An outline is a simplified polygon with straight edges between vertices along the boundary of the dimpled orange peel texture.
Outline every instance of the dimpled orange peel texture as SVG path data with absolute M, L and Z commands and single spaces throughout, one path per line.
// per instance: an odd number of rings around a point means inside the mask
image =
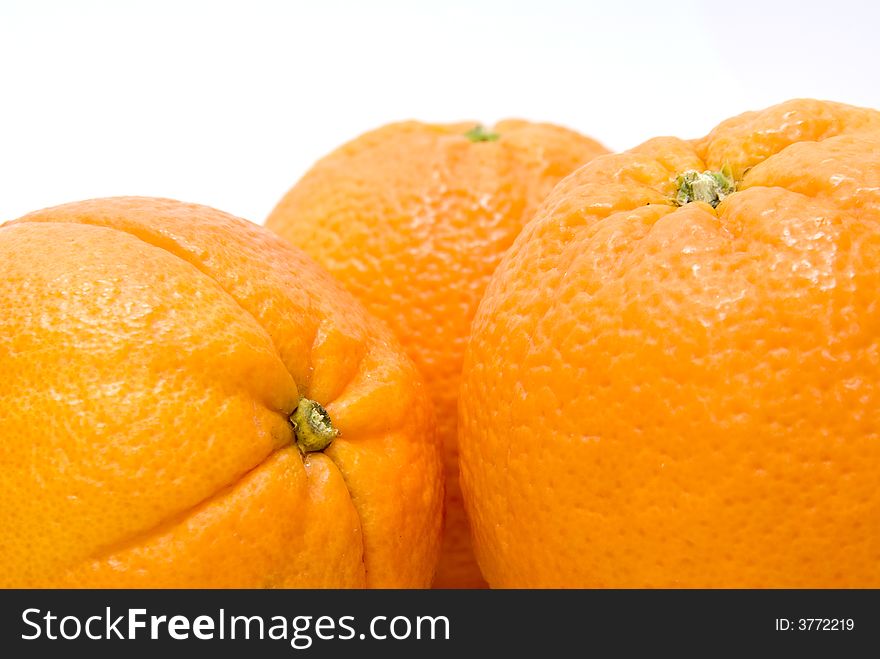
M 724 121 L 705 138 L 689 141 L 661 137 L 621 154 L 596 159 L 559 184 L 495 272 L 476 316 L 464 368 L 460 401 L 460 437 L 463 492 L 474 530 L 476 555 L 492 587 L 880 587 L 880 259 L 880 112 L 816 100 L 795 100 Z
M 442 458 L 424 385 L 392 335 L 309 258 L 261 227 L 206 207 L 153 198 L 113 198 L 74 203 L 37 212 L 0 227 L 0 484 L 5 502 L 0 511 L 0 584 L 6 587 L 423 587 L 431 583 L 439 547 L 442 512 Z M 325 442 L 311 443 L 303 433 L 308 418 L 325 419 Z
M 558 126 L 507 119 L 490 128 L 468 123 L 433 125 L 412 121 L 388 125 L 358 137 L 318 162 L 285 196 L 268 218 L 266 225 L 310 253 L 373 312 L 391 326 L 427 380 L 437 413 L 439 434 L 445 446 L 447 491 L 444 543 L 435 587 L 468 588 L 485 586 L 473 557 L 458 484 L 456 433 L 456 404 L 463 353 L 472 317 L 489 277 L 503 254 L 546 195 L 561 178 L 606 149 L 589 138 Z

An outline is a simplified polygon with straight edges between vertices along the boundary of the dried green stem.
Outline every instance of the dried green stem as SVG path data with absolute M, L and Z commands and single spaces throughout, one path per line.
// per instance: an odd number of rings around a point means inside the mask
M 463 134 L 471 141 L 474 142 L 484 142 L 495 141 L 500 138 L 500 134 L 490 131 L 480 124 L 477 124 L 474 128 Z
M 318 402 L 302 397 L 290 418 L 291 422 L 294 428 L 296 444 L 303 453 L 325 450 L 339 434 L 339 430 L 334 427 L 326 410 Z
M 701 201 L 709 204 L 714 208 L 718 206 L 724 198 L 735 192 L 735 182 L 730 168 L 726 165 L 719 171 L 709 171 L 699 172 L 695 170 L 688 170 L 679 175 L 676 180 L 676 193 L 673 201 L 680 206 L 696 201 Z

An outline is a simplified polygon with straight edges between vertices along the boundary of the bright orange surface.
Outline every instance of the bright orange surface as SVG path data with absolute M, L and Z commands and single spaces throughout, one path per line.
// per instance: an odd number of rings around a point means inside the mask
M 485 585 L 473 558 L 458 482 L 456 435 L 456 404 L 463 353 L 473 315 L 489 277 L 505 251 L 554 185 L 578 166 L 607 151 L 595 141 L 557 126 L 507 119 L 488 131 L 497 135 L 497 140 L 472 142 L 465 134 L 475 127 L 473 123 L 437 125 L 409 122 L 389 125 L 363 135 L 324 158 L 291 189 L 266 221 L 266 225 L 312 255 L 375 314 L 391 326 L 428 381 L 437 412 L 439 433 L 446 447 L 447 515 L 442 556 L 435 585 L 439 587 L 476 587 Z
M 799 100 L 729 119 L 701 140 L 655 139 L 623 154 L 600 157 L 561 182 L 517 240 L 493 277 L 476 317 L 464 367 L 460 409 L 461 482 L 474 531 L 477 558 L 492 587 L 880 587 L 880 165 L 880 112 L 818 101 Z M 676 176 L 686 170 L 719 170 L 726 164 L 733 170 L 738 189 L 715 209 L 704 202 L 673 206 Z
M 439 549 L 442 497 L 442 456 L 435 438 L 429 400 L 416 371 L 389 333 L 305 255 L 258 226 L 205 207 L 149 198 L 116 198 L 71 204 L 37 212 L 0 228 L 0 488 L 5 502 L 0 509 L 0 584 L 4 587 L 425 587 L 431 582 Z M 302 395 L 323 403 L 341 434 L 324 453 L 299 454 L 288 418 Z

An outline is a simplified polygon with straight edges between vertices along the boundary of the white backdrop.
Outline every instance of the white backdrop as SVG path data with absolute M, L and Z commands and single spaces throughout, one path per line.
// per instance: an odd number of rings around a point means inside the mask
M 880 38 L 880 2 L 800 2 L 736 0 L 725 2 L 606 0 L 602 2 L 529 1 L 353 2 L 186 1 L 110 2 L 0 1 L 0 222 L 49 205 L 92 197 L 123 194 L 156 195 L 206 203 L 260 223 L 286 189 L 321 155 L 365 130 L 393 120 L 412 118 L 436 121 L 472 119 L 488 123 L 510 116 L 557 122 L 579 130 L 618 150 L 657 135 L 700 136 L 725 117 L 799 96 L 823 98 L 880 108 Z

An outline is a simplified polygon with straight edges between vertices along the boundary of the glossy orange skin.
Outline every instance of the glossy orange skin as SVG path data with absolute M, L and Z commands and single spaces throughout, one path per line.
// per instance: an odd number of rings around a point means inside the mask
M 427 587 L 432 580 L 439 548 L 442 517 L 442 459 L 427 394 L 416 370 L 388 331 L 308 257 L 261 227 L 206 207 L 151 198 L 115 198 L 81 202 L 40 211 L 0 227 L 0 481 L 5 500 L 0 512 L 0 587 Z M 324 453 L 300 454 L 288 417 L 302 395 L 322 403 L 341 434 Z
M 598 158 L 562 181 L 515 243 L 493 277 L 475 319 L 463 371 L 460 411 L 462 485 L 480 565 L 492 587 L 880 587 L 880 250 L 880 112 L 820 101 L 797 100 L 727 120 L 701 140 L 655 139 L 622 154 Z M 739 187 L 715 209 L 703 202 L 674 206 L 675 177 L 685 170 L 718 170 L 728 164 Z
M 409 122 L 388 125 L 359 137 L 321 160 L 290 190 L 269 217 L 265 225 L 310 253 L 374 313 L 390 325 L 428 382 L 437 413 L 439 434 L 446 447 L 447 513 L 442 554 L 435 587 L 468 588 L 485 586 L 473 557 L 458 484 L 456 437 L 456 407 L 461 365 L 470 322 L 491 273 L 505 251 L 554 185 L 578 166 L 607 151 L 595 141 L 560 127 L 509 119 L 493 127 L 497 141 L 473 142 L 465 136 L 475 123 L 437 125 Z

